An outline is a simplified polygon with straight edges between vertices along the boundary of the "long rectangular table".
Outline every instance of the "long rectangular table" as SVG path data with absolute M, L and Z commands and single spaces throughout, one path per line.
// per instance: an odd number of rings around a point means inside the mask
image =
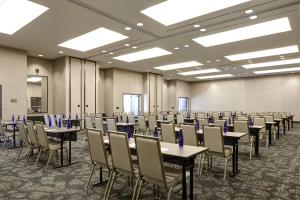
M 61 165 L 58 167 L 62 167 L 74 164 L 75 162 L 72 163 L 71 160 L 72 152 L 71 143 L 72 139 L 72 135 L 77 134 L 77 132 L 81 131 L 81 129 L 75 128 L 71 128 L 69 129 L 65 127 L 60 128 L 54 127 L 45 127 L 45 131 L 48 135 L 58 137 L 60 138 L 61 157 Z M 63 157 L 63 147 L 66 134 L 68 136 L 69 144 L 69 151 L 68 160 L 68 164 L 64 164 Z
M 180 165 L 182 166 L 182 199 L 187 199 L 187 191 L 186 174 L 186 170 L 189 170 L 190 174 L 190 191 L 189 193 L 190 199 L 193 199 L 193 174 L 194 164 L 196 156 L 208 150 L 208 148 L 204 147 L 191 146 L 185 145 L 183 147 L 179 147 L 179 145 L 170 143 L 160 142 L 160 143 L 162 150 L 162 154 L 164 161 L 170 163 Z M 130 138 L 129 141 L 129 147 L 134 150 L 136 149 L 135 142 L 134 138 Z M 109 146 L 109 140 L 107 136 L 104 136 L 104 143 Z

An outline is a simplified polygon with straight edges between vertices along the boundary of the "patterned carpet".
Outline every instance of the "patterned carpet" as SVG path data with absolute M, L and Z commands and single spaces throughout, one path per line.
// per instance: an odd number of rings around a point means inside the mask
M 240 172 L 235 178 L 227 177 L 226 181 L 222 180 L 223 166 L 223 160 L 213 159 L 213 171 L 207 169 L 206 164 L 202 176 L 194 175 L 194 195 L 195 199 L 283 199 L 300 199 L 300 125 L 296 124 L 294 128 L 285 135 L 281 135 L 280 140 L 276 140 L 268 149 L 262 144 L 260 150 L 260 157 L 249 160 L 246 147 L 240 146 L 239 168 Z M 89 157 L 88 148 L 81 136 L 79 141 L 73 143 L 73 161 L 79 161 L 71 166 L 59 169 L 53 168 L 60 163 L 54 158 L 49 169 L 44 169 L 46 158 L 43 156 L 39 165 L 36 169 L 34 166 L 36 156 L 33 156 L 27 163 L 25 159 L 16 160 L 16 155 L 19 149 L 6 149 L 0 152 L 0 199 L 58 199 L 70 199 L 74 200 L 79 199 L 99 199 L 103 197 L 105 186 L 94 187 L 90 188 L 88 192 L 84 191 L 85 184 L 88 178 L 91 168 Z M 127 186 L 127 178 L 118 178 L 114 187 L 111 199 L 131 199 L 131 192 Z M 153 187 L 146 187 L 142 191 L 141 199 L 153 199 Z M 181 199 L 180 187 L 177 193 L 173 194 L 172 199 Z M 98 170 L 91 181 L 95 183 L 100 179 Z M 231 171 L 231 161 L 227 169 Z M 164 199 L 163 193 L 161 198 Z

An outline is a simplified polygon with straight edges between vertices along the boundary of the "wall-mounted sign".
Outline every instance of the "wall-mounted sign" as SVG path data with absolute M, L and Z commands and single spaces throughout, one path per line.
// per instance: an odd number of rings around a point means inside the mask
M 10 102 L 13 103 L 17 103 L 17 99 L 11 99 Z

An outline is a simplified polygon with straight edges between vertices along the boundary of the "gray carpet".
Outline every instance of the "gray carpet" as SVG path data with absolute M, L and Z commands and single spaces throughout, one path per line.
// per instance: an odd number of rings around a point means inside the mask
M 268 149 L 261 143 L 260 153 L 260 157 L 249 160 L 247 152 L 248 148 L 240 146 L 239 168 L 240 172 L 235 178 L 227 177 L 226 181 L 222 180 L 223 166 L 223 160 L 213 159 L 213 171 L 207 169 L 206 164 L 202 176 L 194 175 L 194 195 L 195 199 L 284 199 L 300 199 L 300 125 L 296 125 L 285 135 L 281 135 L 280 140 L 276 140 Z M 53 168 L 60 163 L 54 158 L 49 169 L 44 169 L 46 158 L 42 157 L 37 169 L 34 166 L 36 156 L 32 156 L 27 163 L 24 157 L 17 162 L 16 155 L 19 149 L 6 149 L 0 152 L 0 199 L 73 199 L 99 199 L 103 197 L 105 187 L 91 187 L 88 192 L 84 191 L 85 184 L 88 178 L 91 168 L 89 157 L 88 148 L 83 139 L 80 135 L 80 140 L 73 143 L 73 160 L 78 162 L 71 166 L 59 169 Z M 130 199 L 132 191 L 127 188 L 127 178 L 119 178 L 113 188 L 111 199 Z M 152 187 L 146 187 L 142 192 L 141 199 L 153 199 L 153 194 Z M 180 187 L 176 193 L 172 195 L 172 199 L 181 199 Z M 96 183 L 99 179 L 99 173 L 97 170 L 91 182 Z M 231 161 L 228 167 L 229 172 L 231 169 Z M 163 192 L 161 198 L 165 198 Z

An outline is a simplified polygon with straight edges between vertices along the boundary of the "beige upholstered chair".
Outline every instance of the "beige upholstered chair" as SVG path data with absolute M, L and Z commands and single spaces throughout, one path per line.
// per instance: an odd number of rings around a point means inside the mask
M 202 130 L 204 125 L 208 125 L 209 124 L 209 120 L 206 118 L 202 118 L 198 119 L 198 121 L 200 126 L 200 130 L 201 128 Z
M 161 123 L 161 138 L 163 142 L 174 143 L 176 143 L 176 138 L 174 124 L 170 123 L 170 124 L 165 123 Z
M 178 114 L 177 116 L 176 114 L 177 122 L 178 127 L 179 126 L 184 123 L 184 115 L 182 114 Z
M 135 119 L 134 115 L 127 115 L 128 117 L 128 122 L 131 123 L 135 123 Z
M 93 129 L 94 127 L 92 122 L 92 118 L 90 116 L 86 116 L 84 117 L 85 121 L 85 125 L 86 129 Z
M 154 131 L 157 126 L 156 116 L 154 115 L 149 115 L 148 118 L 149 131 Z
M 169 200 L 171 199 L 171 193 L 173 189 L 176 185 L 180 184 L 181 180 L 181 171 L 173 168 L 164 167 L 163 162 L 160 143 L 158 138 L 135 135 L 135 141 L 139 166 L 139 180 L 137 186 L 137 192 L 136 199 L 138 199 L 143 183 L 150 183 L 165 189 L 169 192 L 167 198 Z
M 37 164 L 40 158 L 41 154 L 43 151 L 47 153 L 49 153 L 47 164 L 46 163 L 46 168 L 47 168 L 49 164 L 52 157 L 53 153 L 56 153 L 56 155 L 61 148 L 61 147 L 59 143 L 50 143 L 48 140 L 48 138 L 46 132 L 45 132 L 43 124 L 39 123 L 36 122 L 35 128 L 36 127 L 37 136 L 39 143 L 40 147 L 38 156 L 36 161 L 35 166 L 37 166 Z M 66 150 L 66 154 L 68 158 L 68 151 L 66 147 L 64 145 L 64 149 Z
M 224 127 L 225 121 L 227 120 L 223 119 L 221 120 L 214 120 L 214 123 L 219 126 Z
M 197 116 L 198 119 L 204 119 L 205 118 L 205 114 L 203 113 L 198 113 Z
M 244 116 L 237 116 L 238 121 L 239 120 L 248 121 L 248 117 Z
M 194 113 L 190 113 L 190 117 L 191 119 L 195 119 L 196 118 L 196 114 Z
M 224 146 L 223 131 L 222 127 L 218 126 L 207 126 L 207 125 L 203 127 L 203 131 L 204 137 L 203 136 L 204 142 L 204 146 L 208 148 L 208 152 L 207 153 L 211 160 L 211 166 L 212 164 L 212 156 L 216 156 L 223 157 L 225 158 L 224 175 L 223 179 L 225 180 L 226 179 L 227 165 L 228 159 L 232 154 L 232 149 L 230 148 L 225 148 Z M 203 161 L 202 164 L 203 166 Z
M 40 147 L 37 136 L 37 134 L 32 121 L 27 121 L 26 125 L 29 139 L 31 146 L 30 150 L 28 151 L 30 152 L 34 150 L 35 149 L 39 149 Z
M 220 118 L 219 117 L 219 115 L 220 117 L 219 112 L 213 112 L 212 115 L 215 120 Z
M 107 193 L 107 199 L 109 199 L 111 191 L 113 187 L 114 182 L 116 178 L 122 175 L 133 178 L 136 182 L 135 187 L 137 184 L 139 175 L 138 172 L 138 166 L 133 164 L 133 161 L 130 152 L 129 143 L 128 138 L 126 133 L 117 132 L 113 132 L 109 131 L 108 133 L 109 137 L 111 154 L 112 164 L 112 173 L 109 182 L 109 187 Z M 134 189 L 133 198 L 131 199 L 134 199 L 136 190 L 136 186 Z
M 107 127 L 108 131 L 117 131 L 117 128 L 115 118 L 107 118 Z
M 18 154 L 17 159 L 19 159 L 21 154 L 24 147 L 27 148 L 25 147 L 29 147 L 31 146 L 25 126 L 23 122 L 19 122 L 17 125 L 19 130 L 19 134 L 21 141 L 21 148 Z M 26 159 L 30 153 L 30 151 L 26 154 Z
M 103 127 L 103 118 L 101 117 L 95 117 L 95 128 L 98 130 L 104 130 Z
M 88 130 L 87 132 L 89 149 L 90 153 L 91 163 L 92 161 L 93 166 L 92 170 L 85 188 L 85 190 L 87 190 L 89 186 L 92 176 L 97 165 L 100 168 L 108 170 L 109 174 L 109 181 L 107 184 L 106 191 L 105 189 L 104 199 L 107 199 L 108 191 L 108 190 L 110 186 L 110 182 L 112 175 L 112 166 L 110 157 L 109 157 L 105 147 L 103 136 L 103 131 L 95 130 Z
M 174 123 L 174 115 L 172 114 L 168 114 L 167 117 L 167 121 L 173 123 Z
M 254 141 L 254 137 L 250 135 L 249 127 L 249 123 L 248 120 L 235 120 L 234 123 L 234 132 L 246 133 L 246 135 L 241 138 L 239 142 L 242 144 L 246 144 L 249 145 L 249 149 L 250 149 L 249 155 L 250 159 L 252 159 L 253 145 Z
M 141 133 L 146 133 L 147 129 L 146 125 L 145 116 L 138 116 L 138 131 L 143 132 Z
M 260 129 L 259 134 L 260 132 L 260 136 L 263 137 L 261 138 L 265 140 L 266 146 L 267 147 L 268 147 L 269 137 L 268 130 L 267 132 L 266 125 L 266 118 L 262 117 L 254 117 L 254 121 L 253 119 L 254 125 L 260 126 L 264 126 L 264 128 Z
M 157 117 L 158 120 L 163 121 L 164 119 L 164 115 L 162 114 L 158 114 Z
M 272 115 L 264 115 L 265 119 L 266 117 L 266 122 L 274 122 L 274 116 Z M 271 127 L 273 138 L 274 136 L 274 140 L 276 140 L 276 132 L 277 130 L 275 125 L 272 125 Z

